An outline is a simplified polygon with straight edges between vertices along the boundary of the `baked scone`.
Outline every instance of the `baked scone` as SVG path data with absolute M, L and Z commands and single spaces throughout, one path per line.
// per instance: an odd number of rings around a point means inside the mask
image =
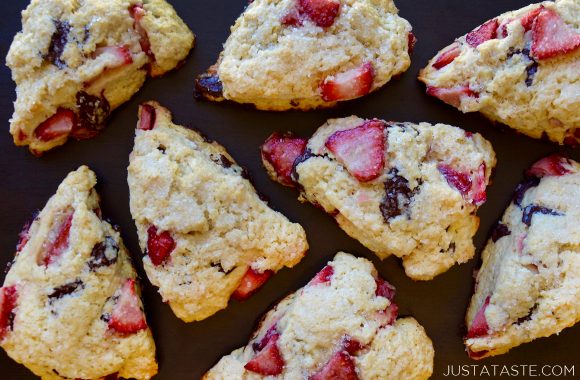
M 410 23 L 397 15 L 398 11 L 392 0 L 253 0 L 233 26 L 217 63 L 196 79 L 196 93 L 210 100 L 219 101 L 226 99 L 240 103 L 249 103 L 262 110 L 310 109 L 333 106 L 339 101 L 357 98 L 381 87 L 391 79 L 407 70 L 410 64 L 410 52 L 415 42 Z
M 285 298 L 266 314 L 249 343 L 224 357 L 204 376 L 204 380 L 224 380 L 257 379 L 269 376 L 290 380 L 357 379 L 397 379 L 416 380 L 429 378 L 433 369 L 434 349 L 422 326 L 412 317 L 397 319 L 397 306 L 394 302 L 395 288 L 380 277 L 370 261 L 341 252 L 304 287 Z
M 149 102 L 141 105 L 134 146 L 128 170 L 131 212 L 137 227 L 140 245 L 144 253 L 143 264 L 150 281 L 159 288 L 159 292 L 178 317 L 187 322 L 206 318 L 226 307 L 231 295 L 238 300 L 246 299 L 273 274 L 285 266 L 292 267 L 301 260 L 308 248 L 305 232 L 299 224 L 292 223 L 283 215 L 271 209 L 258 195 L 250 182 L 246 171 L 240 167 L 221 145 L 208 139 L 196 132 L 173 124 L 170 112 L 155 102 Z
M 118 231 L 101 217 L 99 197 L 94 188 L 96 181 L 95 174 L 84 165 L 67 176 L 43 210 L 21 231 L 16 254 L 0 292 L 0 344 L 11 358 L 24 365 L 44 380 L 85 379 L 94 380 L 116 375 L 124 378 L 149 379 L 157 373 L 154 340 L 145 320 L 136 274 Z
M 496 160 L 491 144 L 478 134 L 473 134 L 448 125 L 422 123 L 418 124 L 389 122 L 375 119 L 367 121 L 352 115 L 346 118 L 329 120 L 308 140 L 287 134 L 273 133 L 262 147 L 262 160 L 270 176 L 282 184 L 298 187 L 301 192 L 300 200 L 310 202 L 332 215 L 343 230 L 383 259 L 393 254 L 401 258 L 407 275 L 416 280 L 428 280 L 447 270 L 456 263 L 464 263 L 474 256 L 473 236 L 479 226 L 479 219 L 475 214 L 477 209 L 486 199 L 486 187 Z
M 512 202 L 495 228 L 482 254 L 483 264 L 477 275 L 475 291 L 466 316 L 468 331 L 465 342 L 470 357 L 477 359 L 504 353 L 512 348 L 535 339 L 556 334 L 580 321 L 580 200 L 580 164 L 569 159 L 554 155 L 538 161 L 527 172 L 527 179 L 517 187 Z
M 175 68 L 187 56 L 193 45 L 194 35 L 165 0 L 33 0 L 22 14 L 22 31 L 15 36 L 6 59 L 16 85 L 17 98 L 14 104 L 15 110 L 10 123 L 10 131 L 16 145 L 28 145 L 31 152 L 37 155 L 65 143 L 70 136 L 78 140 L 94 137 L 103 129 L 110 112 L 125 102 L 140 89 L 148 74 L 155 77 Z
M 531 5 L 515 11 L 505 13 L 487 22 L 458 39 L 454 43 L 440 51 L 420 73 L 419 79 L 427 85 L 427 94 L 434 96 L 464 112 L 480 112 L 493 121 L 497 121 L 533 138 L 546 138 L 560 144 L 576 145 L 580 139 L 580 58 L 580 2 L 576 0 L 555 0 Z

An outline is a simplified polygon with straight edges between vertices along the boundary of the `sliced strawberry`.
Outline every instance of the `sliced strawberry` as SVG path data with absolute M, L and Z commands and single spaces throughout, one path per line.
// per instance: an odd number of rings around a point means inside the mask
M 140 45 L 143 52 L 149 57 L 151 61 L 155 61 L 155 56 L 151 49 L 151 45 L 146 29 L 142 25 L 141 21 L 146 13 L 142 3 L 137 3 L 129 8 L 129 12 L 131 16 L 134 20 L 134 27 L 135 31 L 139 34 L 140 38 Z
M 287 12 L 281 17 L 280 21 L 283 25 L 292 26 L 301 26 L 302 24 L 302 18 L 298 11 L 298 10 L 293 8 Z
M 439 171 L 445 178 L 449 185 L 450 185 L 457 189 L 464 196 L 468 194 L 472 187 L 472 181 L 471 176 L 467 173 L 463 172 L 459 172 L 449 165 L 440 163 L 437 167 Z
M 448 65 L 458 57 L 461 53 L 461 47 L 458 43 L 454 43 L 441 53 L 436 60 L 432 65 L 436 69 L 440 69 Z
M 242 279 L 238 287 L 231 296 L 238 301 L 244 300 L 248 298 L 253 294 L 272 276 L 274 272 L 270 270 L 260 273 L 251 268 L 249 268 Z
M 253 343 L 252 347 L 255 352 L 259 352 L 263 350 L 269 342 L 273 339 L 277 339 L 279 336 L 279 334 L 277 330 L 277 324 L 273 324 L 267 331 L 264 335 L 261 340 Z
M 294 136 L 290 133 L 282 134 L 276 132 L 269 136 L 261 148 L 262 159 L 271 164 L 276 173 L 276 180 L 286 186 L 294 186 L 294 182 L 291 177 L 293 165 L 297 158 L 303 154 L 306 148 L 307 143 L 307 139 Z
M 340 8 L 340 2 L 333 0 L 298 0 L 298 12 L 303 16 L 307 17 L 319 27 L 329 27 L 333 25 L 335 19 L 338 15 Z
M 73 212 L 69 212 L 69 213 L 61 215 L 56 219 L 49 234 L 49 240 L 43 244 L 43 250 L 40 257 L 40 262 L 46 266 L 56 261 L 64 251 L 68 248 L 69 244 L 70 229 L 72 225 L 73 216 Z
M 534 22 L 536 18 L 544 8 L 545 7 L 541 6 L 539 7 L 534 9 L 525 14 L 520 20 L 522 26 L 524 27 L 525 31 L 528 31 L 532 29 L 533 25 Z
M 318 272 L 314 278 L 310 281 L 309 285 L 326 284 L 330 282 L 332 277 L 334 273 L 334 268 L 330 265 L 326 265 L 323 269 Z
M 379 324 L 379 327 L 384 327 L 392 325 L 396 321 L 398 314 L 398 305 L 393 302 L 392 301 L 388 307 L 376 313 L 373 317 Z
M 31 226 L 32 222 L 33 221 L 28 221 L 23 227 L 23 228 L 19 234 L 19 239 L 16 248 L 16 252 L 19 252 L 24 248 L 28 241 L 30 236 L 29 235 L 29 230 Z
M 140 106 L 139 123 L 137 128 L 143 130 L 151 130 L 155 127 L 156 117 L 156 111 L 154 107 L 148 104 L 141 104 Z
M 156 266 L 163 264 L 167 259 L 175 248 L 176 244 L 169 231 L 164 231 L 159 234 L 156 226 L 152 225 L 147 230 L 148 235 L 147 248 L 147 254 L 150 258 L 152 263 Z
M 324 366 L 324 367 L 310 377 L 309 380 L 357 380 L 358 377 L 353 359 L 348 352 L 343 350 L 335 353 Z
M 484 303 L 475 316 L 468 331 L 467 335 L 467 339 L 479 337 L 483 336 L 488 334 L 489 328 L 485 315 L 485 311 L 488 306 L 490 302 L 490 295 L 485 299 Z
M 136 292 L 136 283 L 134 279 L 127 279 L 122 286 L 118 294 L 117 293 L 118 298 L 114 304 L 110 320 L 108 324 L 109 328 L 114 330 L 119 333 L 124 334 L 132 334 L 144 329 L 147 328 L 144 314 L 140 306 L 139 298 Z
M 366 182 L 374 179 L 381 175 L 384 167 L 385 155 L 385 137 L 384 135 L 385 125 L 382 121 L 374 120 L 367 120 L 361 126 L 347 130 L 337 131 L 328 138 L 325 145 L 337 158 L 355 178 L 362 182 Z
M 347 351 L 349 354 L 354 355 L 364 348 L 363 344 L 348 335 L 344 335 L 341 341 L 340 345 L 342 349 L 343 350 Z
M 445 178 L 449 185 L 457 189 L 466 200 L 478 206 L 486 201 L 486 166 L 483 162 L 474 173 L 466 172 L 462 172 L 455 169 L 449 165 L 441 163 L 437 167 L 439 171 Z
M 113 69 L 133 63 L 133 59 L 130 51 L 127 46 L 107 46 L 105 47 L 101 47 L 96 49 L 94 53 L 95 57 L 99 57 L 106 56 L 107 63 L 106 68 L 109 69 Z
M 320 84 L 320 90 L 324 101 L 333 101 L 353 99 L 367 94 L 371 90 L 375 74 L 374 68 L 371 62 L 367 62 L 360 66 L 341 73 L 329 76 Z
M 471 199 L 472 203 L 478 206 L 484 203 L 487 199 L 486 192 L 486 164 L 482 163 L 474 174 L 473 177 L 471 190 L 468 196 L 469 199 Z
M 408 35 L 408 51 L 409 55 L 412 54 L 413 51 L 417 40 L 416 36 L 411 32 L 409 32 Z
M 470 358 L 476 360 L 480 359 L 485 356 L 488 352 L 489 351 L 482 351 L 474 352 L 468 349 L 467 351 Z
M 571 173 L 570 166 L 570 160 L 557 154 L 553 154 L 540 160 L 535 163 L 526 171 L 526 175 L 529 177 L 541 178 L 545 176 L 560 176 L 565 175 Z
M 16 308 L 17 304 L 18 293 L 15 285 L 0 288 L 0 341 L 2 341 L 6 335 L 12 328 L 14 317 L 14 309 Z
M 34 132 L 36 138 L 44 142 L 50 141 L 62 137 L 68 136 L 75 124 L 76 117 L 74 112 L 67 109 L 59 108 L 56 113 L 37 127 Z
M 467 43 L 474 48 L 487 41 L 493 39 L 497 37 L 498 22 L 496 18 L 492 20 L 488 21 L 476 29 L 472 31 L 467 34 L 466 39 Z
M 396 291 L 395 287 L 388 282 L 384 280 L 381 278 L 377 278 L 376 280 L 375 278 L 376 286 L 375 295 L 389 299 L 391 301 L 394 299 Z
M 436 97 L 448 104 L 458 108 L 461 104 L 462 97 L 472 97 L 476 98 L 480 95 L 470 89 L 468 85 L 459 85 L 459 86 L 448 88 L 429 86 L 427 86 L 426 92 L 428 95 Z
M 268 342 L 262 350 L 252 359 L 245 364 L 244 368 L 249 371 L 257 373 L 266 376 L 272 376 L 279 375 L 282 371 L 285 364 L 277 344 L 279 337 L 278 333 L 271 336 Z
M 533 24 L 532 31 L 532 38 L 531 55 L 540 60 L 554 57 L 572 52 L 580 47 L 580 34 L 566 24 L 564 20 L 553 10 L 544 8 L 537 16 Z

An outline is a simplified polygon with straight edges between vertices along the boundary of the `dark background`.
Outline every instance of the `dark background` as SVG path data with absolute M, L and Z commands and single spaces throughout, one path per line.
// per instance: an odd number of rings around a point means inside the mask
M 196 46 L 184 66 L 162 78 L 147 81 L 141 91 L 112 114 L 108 128 L 96 139 L 83 142 L 70 142 L 40 158 L 33 157 L 26 149 L 14 146 L 8 130 L 15 92 L 8 68 L 0 65 L 0 147 L 3 157 L 0 162 L 0 267 L 13 258 L 18 232 L 34 211 L 42 208 L 68 172 L 85 163 L 97 173 L 104 214 L 121 227 L 122 235 L 141 275 L 148 320 L 156 340 L 160 371 L 157 380 L 197 379 L 222 356 L 246 343 L 258 318 L 276 301 L 305 284 L 337 251 L 342 250 L 371 259 L 383 276 L 396 286 L 400 315 L 413 315 L 426 329 L 434 344 L 436 353 L 433 379 L 442 379 L 449 364 L 580 364 L 579 351 L 580 326 L 567 329 L 557 336 L 537 340 L 514 349 L 507 354 L 477 362 L 467 359 L 462 341 L 464 315 L 473 284 L 472 273 L 477 259 L 453 268 L 429 282 L 414 282 L 406 277 L 398 259 L 393 257 L 381 262 L 371 252 L 342 232 L 332 219 L 310 205 L 298 203 L 296 192 L 271 182 L 261 166 L 258 147 L 274 130 L 290 130 L 308 137 L 328 118 L 355 115 L 369 118 L 376 117 L 388 120 L 442 122 L 480 133 L 492 142 L 499 160 L 493 184 L 488 190 L 488 201 L 480 208 L 481 226 L 475 238 L 478 256 L 493 224 L 501 216 L 524 169 L 536 160 L 561 148 L 556 145 L 501 131 L 478 114 L 463 114 L 424 93 L 424 87 L 416 79 L 418 72 L 437 51 L 481 23 L 505 11 L 520 8 L 530 2 L 519 0 L 396 0 L 401 16 L 409 20 L 418 39 L 410 68 L 399 80 L 394 80 L 375 93 L 332 110 L 282 113 L 262 112 L 234 104 L 217 104 L 194 101 L 192 94 L 195 76 L 214 63 L 229 32 L 230 27 L 247 4 L 244 0 L 187 1 L 169 0 L 197 37 Z M 140 102 L 152 99 L 157 100 L 173 112 L 176 123 L 196 128 L 223 144 L 241 165 L 246 166 L 255 180 L 255 187 L 270 198 L 272 207 L 284 213 L 290 220 L 301 223 L 309 236 L 310 252 L 296 268 L 281 270 L 252 298 L 242 303 L 232 301 L 229 307 L 204 321 L 187 324 L 176 318 L 148 281 L 142 270 L 136 231 L 129 210 L 126 172 Z M 24 0 L 4 0 L 2 4 L 2 17 L 0 21 L 0 57 L 5 57 L 14 34 L 21 29 L 20 12 L 28 3 Z M 14 380 L 35 378 L 28 370 L 12 361 L 0 351 L 0 378 Z M 580 148 L 569 152 L 575 160 L 580 160 Z

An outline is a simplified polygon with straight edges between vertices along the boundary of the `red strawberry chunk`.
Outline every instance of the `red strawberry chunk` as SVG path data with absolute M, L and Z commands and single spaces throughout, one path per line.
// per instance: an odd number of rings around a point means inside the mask
M 0 342 L 4 339 L 9 330 L 11 330 L 14 317 L 14 309 L 16 308 L 17 304 L 18 293 L 15 285 L 0 288 Z
M 262 159 L 270 163 L 273 167 L 276 173 L 276 180 L 282 184 L 288 186 L 293 186 L 294 182 L 291 177 L 294 163 L 298 157 L 304 153 L 307 143 L 306 139 L 294 136 L 290 133 L 282 134 L 275 132 L 268 138 L 261 148 Z
M 330 359 L 318 372 L 309 377 L 309 380 L 357 380 L 358 378 L 354 362 L 352 358 L 347 351 L 337 351 Z
M 260 341 L 256 342 L 254 342 L 252 346 L 255 352 L 259 352 L 263 350 L 269 342 L 273 339 L 277 339 L 279 336 L 279 334 L 277 330 L 277 324 L 273 324 L 267 331 Z
M 147 248 L 147 254 L 150 258 L 152 263 L 156 266 L 163 264 L 167 259 L 175 248 L 176 244 L 170 233 L 168 231 L 164 231 L 158 234 L 157 226 L 151 225 L 147 231 L 148 235 Z
M 453 61 L 459 56 L 461 52 L 461 48 L 458 43 L 454 43 L 441 53 L 434 63 L 431 65 L 436 69 L 441 69 L 449 64 Z
M 462 195 L 466 195 L 472 187 L 472 182 L 471 178 L 469 174 L 464 172 L 460 172 L 456 170 L 449 165 L 445 164 L 438 164 L 437 169 L 438 167 L 439 172 L 444 176 L 448 184 L 456 188 Z
M 68 214 L 62 215 L 60 217 L 54 225 L 52 230 L 49 234 L 49 240 L 43 244 L 43 251 L 41 257 L 41 263 L 47 266 L 57 260 L 64 251 L 68 248 L 69 244 L 70 229 L 71 229 L 74 212 L 69 212 Z
M 139 122 L 137 128 L 141 130 L 151 130 L 155 127 L 156 117 L 156 111 L 154 107 L 148 104 L 142 104 L 140 107 Z
M 329 27 L 333 25 L 335 19 L 338 15 L 340 7 L 340 2 L 333 0 L 298 0 L 298 10 L 300 14 L 308 18 L 320 27 Z
M 484 203 L 487 199 L 486 194 L 486 164 L 482 163 L 474 174 L 473 176 L 472 187 L 468 198 L 471 199 L 474 204 L 478 206 Z
M 448 88 L 429 86 L 427 86 L 426 92 L 428 95 L 436 97 L 448 104 L 458 108 L 461 104 L 462 97 L 472 97 L 477 98 L 478 94 L 470 89 L 468 85 L 459 85 L 459 86 Z
M 132 334 L 144 329 L 147 328 L 144 314 L 140 306 L 139 298 L 136 293 L 136 283 L 134 279 L 127 279 L 122 286 L 115 304 L 108 324 L 109 328 L 114 330 L 119 333 L 124 334 Z
M 391 304 L 384 309 L 378 312 L 374 315 L 374 319 L 379 323 L 379 327 L 384 327 L 392 325 L 396 321 L 398 314 L 398 305 L 391 301 Z
M 480 359 L 488 353 L 488 351 L 482 351 L 474 352 L 468 349 L 467 351 L 470 358 L 476 360 Z
M 413 51 L 417 40 L 416 36 L 411 32 L 409 32 L 408 35 L 408 53 L 411 54 L 412 54 Z
M 377 278 L 376 280 L 375 278 L 376 286 L 375 295 L 389 299 L 391 301 L 394 299 L 396 291 L 395 287 L 388 282 L 384 280 L 381 278 Z
M 274 272 L 270 270 L 266 270 L 266 271 L 262 273 L 258 272 L 251 268 L 249 268 L 242 279 L 238 287 L 231 296 L 238 301 L 244 300 L 248 298 L 253 294 L 272 276 Z
M 16 247 L 16 251 L 19 252 L 22 250 L 27 243 L 29 239 L 29 230 L 31 226 L 32 222 L 33 221 L 28 221 L 23 227 L 23 228 L 19 234 L 19 239 Z
M 95 49 L 95 56 L 98 57 L 106 56 L 107 60 L 107 69 L 113 69 L 133 63 L 133 59 L 130 51 L 127 46 L 107 46 Z
M 481 44 L 489 40 L 494 39 L 497 37 L 498 22 L 496 18 L 492 20 L 488 21 L 476 29 L 467 34 L 466 39 L 467 43 L 471 46 L 475 48 Z
M 485 299 L 484 303 L 475 316 L 468 331 L 467 336 L 468 339 L 473 338 L 480 337 L 488 334 L 489 328 L 485 315 L 485 311 L 488 306 L 490 302 L 490 295 Z
M 50 141 L 62 137 L 68 136 L 75 124 L 76 117 L 74 112 L 67 109 L 59 108 L 56 113 L 37 127 L 34 132 L 36 138 L 44 142 Z
M 332 277 L 334 273 L 334 268 L 330 265 L 326 265 L 322 270 L 318 272 L 316 276 L 311 280 L 309 284 L 311 285 L 324 284 L 328 284 L 331 280 Z
M 324 101 L 333 101 L 353 99 L 367 94 L 371 90 L 375 74 L 374 68 L 371 62 L 367 62 L 360 66 L 341 73 L 329 76 L 320 84 L 320 90 Z
M 536 18 L 544 8 L 545 7 L 541 6 L 537 8 L 530 11 L 526 14 L 520 19 L 521 25 L 524 27 L 525 31 L 531 30 L 533 26 L 533 24 Z
M 145 9 L 143 8 L 143 4 L 139 3 L 130 7 L 129 12 L 131 16 L 134 20 L 134 28 L 140 36 L 140 45 L 143 52 L 149 57 L 151 61 L 155 61 L 155 56 L 151 49 L 151 45 L 146 29 L 142 25 L 141 21 L 146 13 Z
M 349 173 L 362 182 L 366 182 L 375 179 L 382 173 L 385 162 L 385 138 L 384 134 L 385 126 L 382 121 L 374 120 L 367 120 L 361 126 L 347 130 L 338 131 L 331 135 L 326 142 L 325 145 L 347 169 Z
M 569 169 L 570 161 L 566 158 L 556 154 L 554 154 L 540 160 L 535 163 L 526 171 L 526 175 L 533 177 L 541 178 L 545 176 L 560 176 L 565 175 L 571 173 L 571 170 Z
M 533 24 L 532 31 L 532 40 L 531 53 L 533 57 L 540 60 L 554 57 L 574 51 L 580 47 L 580 33 L 578 33 L 565 23 L 563 19 L 553 10 L 544 8 L 537 16 Z
M 285 363 L 279 350 L 277 343 L 280 335 L 276 334 L 271 336 L 268 342 L 262 350 L 247 363 L 245 364 L 244 368 L 249 371 L 254 372 L 266 376 L 272 376 L 279 375 L 282 371 Z
M 440 163 L 437 167 L 439 171 L 444 177 L 450 186 L 456 188 L 467 201 L 479 206 L 486 201 L 486 166 L 483 162 L 474 173 L 466 172 L 461 172 L 446 164 Z
M 297 9 L 291 9 L 281 17 L 280 21 L 283 25 L 292 26 L 301 26 L 302 24 L 302 18 Z
M 363 344 L 348 335 L 344 335 L 341 341 L 341 348 L 347 352 L 352 355 L 354 355 L 364 348 Z

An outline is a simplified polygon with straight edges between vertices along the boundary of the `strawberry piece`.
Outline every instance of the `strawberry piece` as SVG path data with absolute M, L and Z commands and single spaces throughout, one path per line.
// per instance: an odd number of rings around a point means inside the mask
M 344 335 L 342 339 L 340 344 L 342 349 L 349 353 L 349 354 L 354 355 L 358 352 L 364 348 L 364 347 L 361 343 L 350 336 L 348 335 Z
M 384 327 L 392 325 L 396 321 L 398 314 L 398 305 L 391 301 L 391 304 L 384 309 L 378 312 L 374 315 L 374 319 L 379 323 L 379 327 Z
M 73 212 L 68 212 L 70 213 L 61 216 L 53 226 L 52 232 L 48 234 L 52 238 L 43 244 L 44 250 L 40 258 L 40 262 L 46 266 L 56 261 L 60 256 L 69 246 L 69 241 L 70 229 L 72 225 L 73 216 Z
M 429 86 L 427 86 L 426 92 L 428 95 L 436 97 L 448 104 L 449 104 L 455 107 L 460 107 L 462 98 L 465 97 L 472 97 L 477 98 L 478 94 L 470 89 L 468 85 L 459 85 L 459 86 L 448 88 Z
M 494 39 L 497 37 L 498 22 L 496 18 L 492 20 L 488 21 L 476 29 L 468 33 L 466 37 L 466 40 L 469 45 L 475 48 L 481 44 L 489 40 Z
M 377 278 L 376 280 L 375 278 L 376 286 L 375 295 L 389 299 L 391 301 L 394 299 L 396 291 L 395 287 L 388 282 L 384 280 L 381 278 Z
M 489 351 L 480 351 L 474 352 L 468 349 L 467 351 L 470 358 L 476 360 L 480 359 L 485 356 L 488 352 Z
M 291 9 L 281 17 L 280 21 L 283 25 L 290 26 L 301 26 L 302 24 L 302 18 L 297 9 Z
M 253 294 L 272 276 L 274 272 L 270 270 L 260 273 L 251 268 L 249 268 L 242 279 L 238 287 L 231 296 L 236 300 L 241 301 L 247 299 Z
M 357 380 L 358 376 L 356 372 L 354 361 L 347 351 L 342 350 L 335 353 L 324 366 L 323 368 L 316 373 L 309 377 L 309 380 Z
M 147 231 L 148 235 L 147 248 L 147 254 L 150 258 L 152 263 L 156 266 L 163 264 L 167 259 L 175 248 L 176 244 L 170 233 L 168 231 L 164 231 L 158 234 L 157 226 L 151 225 Z
M 535 58 L 539 60 L 550 58 L 572 52 L 580 47 L 580 33 L 575 32 L 571 27 L 566 24 L 558 14 L 554 10 L 544 8 L 537 16 L 532 27 L 532 38 L 531 55 Z
M 330 282 L 332 277 L 334 273 L 334 268 L 330 265 L 326 265 L 323 269 L 318 272 L 314 278 L 310 281 L 309 285 L 326 284 Z
M 273 339 L 277 339 L 279 336 L 279 334 L 277 330 L 277 324 L 273 324 L 267 331 L 261 340 L 253 343 L 252 348 L 253 348 L 255 352 L 259 352 L 263 350 L 269 342 Z
M 474 174 L 473 176 L 472 187 L 470 192 L 468 198 L 472 200 L 472 203 L 478 206 L 484 203 L 487 199 L 486 192 L 486 164 L 482 163 Z
M 276 132 L 269 136 L 261 148 L 262 159 L 270 163 L 273 167 L 276 173 L 276 180 L 286 186 L 294 186 L 294 182 L 291 177 L 293 165 L 297 158 L 303 154 L 306 148 L 307 143 L 307 139 L 293 136 L 291 133 L 281 134 Z
M 18 293 L 15 285 L 0 288 L 0 341 L 2 341 L 8 332 L 8 331 L 12 329 L 12 326 L 14 318 L 14 309 L 16 308 L 17 304 Z
M 472 187 L 472 182 L 471 178 L 468 173 L 459 172 L 450 166 L 446 164 L 438 164 L 437 169 L 438 167 L 439 172 L 444 176 L 448 184 L 456 188 L 461 194 L 465 196 L 469 192 Z
M 106 56 L 108 62 L 106 68 L 109 69 L 113 69 L 127 65 L 133 63 L 133 59 L 130 51 L 127 46 L 107 46 L 105 47 L 101 47 L 96 49 L 94 54 L 96 58 L 97 57 Z
M 411 32 L 409 32 L 408 35 L 408 51 L 409 55 L 412 54 L 413 51 L 417 40 L 416 36 Z
M 361 126 L 347 130 L 338 131 L 331 135 L 326 142 L 325 145 L 337 158 L 355 178 L 362 182 L 366 182 L 377 178 L 383 172 L 385 157 L 385 138 L 384 134 L 385 126 L 382 121 L 374 120 L 367 120 Z
M 488 306 L 490 302 L 490 295 L 485 300 L 482 306 L 476 314 L 469 328 L 467 335 L 467 339 L 479 337 L 483 336 L 488 334 L 489 328 L 485 315 L 485 311 Z
M 532 29 L 533 25 L 534 22 L 536 18 L 544 8 L 545 7 L 541 6 L 537 8 L 530 11 L 526 14 L 520 19 L 521 24 L 524 28 L 526 32 Z
M 300 15 L 307 17 L 319 27 L 329 27 L 333 25 L 335 19 L 338 15 L 340 7 L 340 3 L 334 0 L 298 0 L 298 11 Z
M 119 333 L 126 335 L 135 333 L 148 327 L 147 326 L 144 314 L 140 306 L 139 298 L 136 292 L 136 283 L 134 279 L 127 279 L 122 286 L 118 294 L 118 298 L 114 304 L 110 320 L 108 324 L 109 328 L 114 330 Z
M 457 189 L 466 200 L 476 205 L 480 205 L 486 201 L 486 180 L 485 182 L 486 167 L 485 162 L 481 164 L 476 171 L 472 174 L 468 172 L 460 172 L 448 165 L 440 163 L 437 167 L 439 171 L 445 178 L 449 185 Z
M 155 61 L 155 56 L 151 49 L 151 45 L 146 29 L 142 26 L 141 21 L 146 13 L 142 3 L 137 3 L 129 8 L 129 12 L 131 16 L 134 20 L 134 26 L 135 31 L 139 34 L 140 38 L 140 45 L 143 52 L 149 57 L 151 61 Z
M 279 375 L 282 371 L 285 364 L 278 347 L 277 342 L 279 338 L 279 334 L 274 334 L 269 338 L 268 342 L 260 352 L 252 359 L 245 364 L 244 368 L 249 371 L 257 373 L 266 376 L 272 376 Z
M 29 230 L 31 226 L 32 222 L 33 221 L 30 221 L 26 222 L 18 236 L 19 236 L 19 239 L 16 248 L 16 252 L 19 252 L 24 248 L 28 241 L 30 236 L 29 235 Z
M 74 112 L 67 109 L 59 108 L 55 114 L 46 120 L 37 127 L 34 132 L 35 137 L 44 142 L 50 141 L 62 137 L 68 136 L 75 124 L 76 117 Z
M 458 43 L 454 43 L 441 53 L 437 59 L 432 65 L 436 69 L 441 69 L 449 64 L 453 61 L 459 56 L 461 52 L 461 48 Z
M 373 64 L 368 62 L 360 66 L 347 71 L 326 77 L 320 85 L 320 90 L 324 101 L 333 101 L 353 99 L 367 94 L 371 90 L 375 74 Z
M 141 130 L 151 130 L 155 127 L 156 117 L 156 111 L 154 107 L 148 104 L 142 104 L 140 107 L 139 119 L 139 123 L 137 128 Z
M 568 159 L 557 154 L 553 154 L 540 160 L 535 163 L 526 171 L 526 175 L 529 177 L 541 178 L 545 176 L 560 176 L 565 175 L 571 173 L 571 170 L 569 168 L 570 162 Z

